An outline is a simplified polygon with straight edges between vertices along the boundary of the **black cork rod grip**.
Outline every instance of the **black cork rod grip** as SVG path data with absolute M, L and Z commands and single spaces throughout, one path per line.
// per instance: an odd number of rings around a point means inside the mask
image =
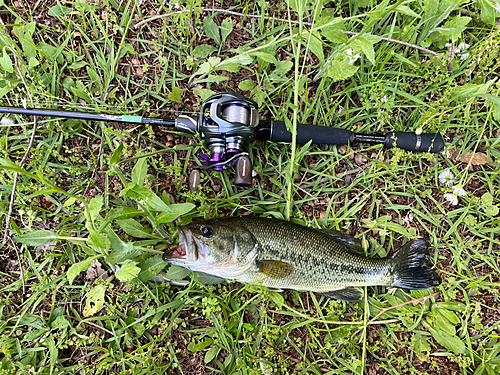
M 438 153 L 442 151 L 444 147 L 444 140 L 440 133 L 427 133 L 417 134 L 413 132 L 390 132 L 386 134 L 385 148 L 398 148 L 410 151 L 423 152 Z
M 297 131 L 296 142 L 300 144 L 305 144 L 312 140 L 312 144 L 341 145 L 347 145 L 352 139 L 353 133 L 350 131 L 345 129 L 314 125 L 302 124 L 297 124 Z M 292 142 L 292 133 L 287 130 L 285 122 L 272 120 L 271 125 L 271 129 L 270 140 L 274 142 L 284 142 L 288 143 Z
M 296 142 L 299 144 L 304 144 L 310 141 L 314 144 L 339 145 L 346 145 L 350 143 L 363 143 L 382 144 L 387 148 L 400 148 L 408 151 L 438 153 L 444 149 L 444 141 L 442 137 L 439 133 L 429 133 L 417 134 L 413 132 L 390 132 L 384 135 L 374 134 L 357 134 L 345 129 L 314 125 L 301 124 L 297 124 L 297 131 Z M 285 122 L 272 120 L 274 121 L 264 122 L 260 125 L 257 133 L 260 140 L 269 140 L 275 142 L 284 142 L 288 143 L 292 142 L 292 133 L 287 130 Z

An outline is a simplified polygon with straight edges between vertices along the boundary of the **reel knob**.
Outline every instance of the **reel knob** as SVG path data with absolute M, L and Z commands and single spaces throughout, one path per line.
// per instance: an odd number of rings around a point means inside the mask
M 251 160 L 247 155 L 239 157 L 235 167 L 235 176 L 234 185 L 241 187 L 252 187 L 252 172 L 253 170 Z
M 201 174 L 199 169 L 192 169 L 189 176 L 189 191 L 192 193 L 197 191 L 199 184 L 201 180 Z

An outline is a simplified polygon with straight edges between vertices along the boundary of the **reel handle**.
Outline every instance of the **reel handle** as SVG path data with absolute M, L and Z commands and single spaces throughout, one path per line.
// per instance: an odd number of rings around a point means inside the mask
M 238 158 L 235 168 L 235 176 L 234 185 L 241 187 L 252 187 L 252 177 L 253 179 L 252 172 L 253 170 L 252 163 L 249 157 L 245 155 Z

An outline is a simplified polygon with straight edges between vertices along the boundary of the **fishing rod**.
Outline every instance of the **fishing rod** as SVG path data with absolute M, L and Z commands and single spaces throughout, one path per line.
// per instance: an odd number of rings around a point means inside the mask
M 235 164 L 235 186 L 250 187 L 252 183 L 252 164 L 247 151 L 249 144 L 256 140 L 288 143 L 292 143 L 292 133 L 288 131 L 284 121 L 270 120 L 260 120 L 257 103 L 237 93 L 225 92 L 211 95 L 202 105 L 198 116 L 180 115 L 173 120 L 127 115 L 114 115 L 44 109 L 9 107 L 0 107 L 0 113 L 43 116 L 98 121 L 143 124 L 169 127 L 174 131 L 190 135 L 200 134 L 210 154 L 197 154 L 202 160 L 202 166 L 194 167 L 189 177 L 189 189 L 195 191 L 200 181 L 200 170 L 211 170 L 220 171 Z M 352 132 L 346 129 L 306 124 L 297 124 L 296 143 L 305 145 L 309 140 L 313 144 L 336 145 L 347 145 L 351 143 L 360 143 L 381 144 L 386 148 L 399 148 L 408 151 L 438 153 L 444 148 L 444 141 L 440 133 L 390 132 L 386 134 L 361 134 Z

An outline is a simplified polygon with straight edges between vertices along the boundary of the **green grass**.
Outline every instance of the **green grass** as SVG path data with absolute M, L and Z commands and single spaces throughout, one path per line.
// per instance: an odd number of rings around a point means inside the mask
M 244 17 L 206 10 L 214 4 L 193 0 L 179 4 L 184 12 L 134 26 L 153 15 L 175 12 L 174 2 L 106 1 L 90 4 L 82 1 L 45 5 L 38 2 L 5 2 L 0 15 L 0 105 L 31 106 L 173 118 L 180 111 L 195 112 L 212 92 L 237 91 L 257 101 L 262 118 L 289 119 L 291 124 L 314 123 L 368 133 L 403 131 L 442 132 L 447 147 L 440 155 L 418 154 L 366 145 L 339 147 L 253 143 L 249 150 L 258 177 L 248 190 L 233 186 L 233 170 L 203 174 L 199 192 L 190 193 L 186 182 L 190 167 L 199 163 L 195 155 L 203 150 L 199 139 L 176 136 L 173 144 L 162 128 L 38 118 L 32 144 L 22 165 L 32 134 L 33 118 L 14 116 L 0 126 L 0 209 L 4 234 L 15 177 L 17 182 L 10 226 L 0 256 L 0 372 L 7 374 L 141 374 L 160 373 L 291 374 L 492 374 L 500 372 L 499 273 L 499 83 L 500 34 L 495 23 L 495 4 L 486 1 L 312 2 L 224 2 L 215 6 L 248 15 Z M 246 214 L 277 216 L 315 227 L 343 230 L 364 240 L 370 256 L 387 256 L 413 237 L 426 236 L 431 239 L 431 254 L 444 282 L 435 290 L 414 291 L 368 288 L 366 300 L 355 304 L 334 301 L 316 294 L 293 291 L 278 293 L 257 286 L 236 284 L 208 285 L 214 280 L 165 264 L 158 255 L 176 241 L 175 220 L 187 223 L 193 219 Z M 453 171 L 456 186 L 466 192 L 454 206 L 444 196 L 454 192 L 437 178 L 445 170 Z M 189 281 L 186 287 L 152 281 L 157 274 Z M 438 56 L 378 37 L 394 39 L 433 50 Z M 450 59 L 449 43 L 471 45 Z M 358 32 L 356 36 L 343 34 L 342 30 Z

